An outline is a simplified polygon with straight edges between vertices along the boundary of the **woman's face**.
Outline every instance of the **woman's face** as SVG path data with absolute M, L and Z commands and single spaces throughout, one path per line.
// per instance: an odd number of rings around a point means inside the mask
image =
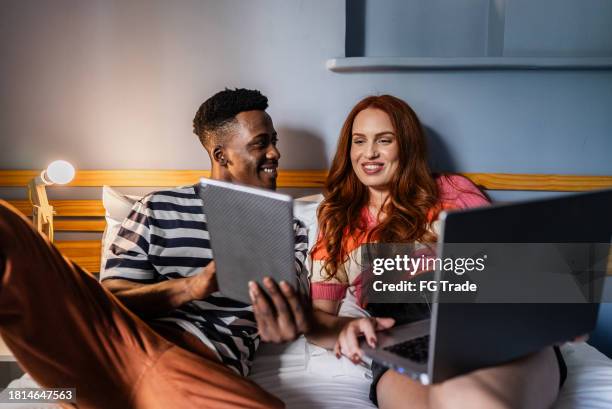
M 360 181 L 371 189 L 387 191 L 390 183 L 399 166 L 399 148 L 396 133 L 390 118 L 385 111 L 374 108 L 367 108 L 358 113 L 355 118 L 352 127 L 352 137 L 350 151 L 350 156 L 353 169 Z

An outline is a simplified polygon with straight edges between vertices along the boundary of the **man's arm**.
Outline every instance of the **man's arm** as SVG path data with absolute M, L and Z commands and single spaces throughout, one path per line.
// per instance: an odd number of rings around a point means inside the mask
M 212 261 L 198 274 L 187 278 L 179 278 L 158 282 L 159 274 L 149 260 L 149 252 L 151 244 L 151 229 L 154 221 L 149 204 L 152 196 L 147 196 L 140 201 L 135 203 L 128 217 L 123 221 L 117 236 L 110 247 L 110 253 L 104 270 L 101 274 L 102 285 L 112 293 L 129 309 L 141 316 L 157 316 L 175 309 L 191 301 L 204 298 L 216 290 L 215 265 Z
M 115 278 L 103 280 L 102 284 L 112 293 L 130 310 L 141 316 L 158 316 L 173 310 L 191 301 L 203 299 L 217 290 L 214 261 L 211 261 L 200 273 L 191 277 L 174 279 L 152 284 L 143 284 L 124 279 Z

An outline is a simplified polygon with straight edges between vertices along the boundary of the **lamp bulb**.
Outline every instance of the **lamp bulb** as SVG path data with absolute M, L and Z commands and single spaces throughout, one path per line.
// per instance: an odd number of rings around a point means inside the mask
M 73 180 L 75 174 L 75 170 L 73 166 L 68 162 L 63 160 L 56 160 L 50 164 L 47 168 L 46 173 L 47 178 L 52 182 L 56 184 L 66 184 Z

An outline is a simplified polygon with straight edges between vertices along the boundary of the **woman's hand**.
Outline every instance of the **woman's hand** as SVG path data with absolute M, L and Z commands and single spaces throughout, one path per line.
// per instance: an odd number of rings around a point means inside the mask
M 567 343 L 577 343 L 586 342 L 588 341 L 590 337 L 589 334 L 583 334 L 585 335 L 578 336 L 569 341 L 565 342 L 558 343 L 555 345 L 560 347 Z
M 339 334 L 338 339 L 334 347 L 334 353 L 338 359 L 343 355 L 347 356 L 353 363 L 357 364 L 362 360 L 363 352 L 359 347 L 359 336 L 363 335 L 368 345 L 374 348 L 377 342 L 376 331 L 388 329 L 394 325 L 395 321 L 391 318 L 370 318 L 361 318 L 353 320 L 346 324 Z
M 586 342 L 589 340 L 589 334 L 586 334 L 579 336 L 573 339 L 571 342 L 575 343 Z

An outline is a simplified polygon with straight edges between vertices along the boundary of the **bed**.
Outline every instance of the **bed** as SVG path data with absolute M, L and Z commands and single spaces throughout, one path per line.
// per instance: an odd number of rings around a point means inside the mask
M 260 348 L 250 377 L 265 389 L 281 398 L 289 409 L 319 409 L 375 408 L 368 399 L 370 381 L 369 372 L 362 367 L 354 365 L 344 358 L 338 361 L 330 352 L 308 343 L 302 337 L 292 343 L 282 346 L 263 344 Z M 568 378 L 553 409 L 608 409 L 612 407 L 612 361 L 586 343 L 564 345 L 562 349 L 568 368 Z M 15 388 L 39 387 L 27 374 L 8 385 Z M 46 408 L 60 408 L 54 405 L 21 404 L 23 405 L 2 405 L 1 408 L 20 408 L 29 409 Z
M 368 397 L 370 381 L 368 372 L 363 367 L 354 365 L 344 358 L 339 361 L 329 352 L 306 342 L 302 337 L 290 345 L 283 347 L 264 345 L 258 353 L 251 377 L 264 388 L 278 396 L 286 403 L 288 408 L 339 408 L 374 408 Z M 585 343 L 564 345 L 562 351 L 568 366 L 568 378 L 553 408 L 557 409 L 607 409 L 612 407 L 612 361 L 591 346 Z
M 302 337 L 292 343 L 280 346 L 267 344 L 261 344 L 250 378 L 286 402 L 288 408 L 374 408 L 368 397 L 371 374 L 369 370 L 361 366 L 356 366 L 344 358 L 337 360 L 332 353 L 309 343 Z M 68 203 L 55 202 L 61 222 L 55 224 L 59 230 L 72 231 L 105 231 L 102 241 L 61 241 L 57 244 L 68 256 L 81 263 L 92 272 L 97 272 L 104 257 L 104 242 L 112 241 L 121 220 L 125 217 L 136 197 L 126 195 L 112 188 L 105 187 L 102 201 L 85 200 Z M 568 365 L 568 378 L 555 405 L 554 409 L 596 409 L 612 407 L 612 361 L 587 343 L 565 344 L 561 349 Z M 612 186 L 612 177 L 586 177 L 547 175 L 521 175 L 473 174 L 468 176 L 477 184 L 486 189 L 566 191 L 578 191 Z M 196 180 L 189 179 L 206 173 L 201 171 L 181 171 L 173 177 L 166 171 L 161 177 L 159 173 L 147 182 L 140 174 L 138 179 L 129 179 L 130 171 L 121 177 L 111 171 L 98 171 L 107 178 L 94 178 L 86 173 L 74 183 L 78 186 L 98 186 L 110 182 L 118 186 L 162 186 L 192 183 Z M 295 171 L 286 173 L 279 181 L 280 187 L 299 188 L 316 188 L 322 186 L 325 175 L 324 171 Z M 314 237 L 315 213 L 319 197 L 315 195 L 296 201 L 296 215 L 308 225 L 311 242 Z M 364 313 L 352 300 L 346 300 L 341 307 L 343 315 L 360 316 Z M 39 387 L 26 373 L 9 384 L 9 387 Z M 41 405 L 25 404 L 5 407 L 34 408 L 54 408 L 54 405 Z M 26 215 L 30 210 L 25 202 L 14 201 Z M 6 181 L 0 170 L 0 187 Z

